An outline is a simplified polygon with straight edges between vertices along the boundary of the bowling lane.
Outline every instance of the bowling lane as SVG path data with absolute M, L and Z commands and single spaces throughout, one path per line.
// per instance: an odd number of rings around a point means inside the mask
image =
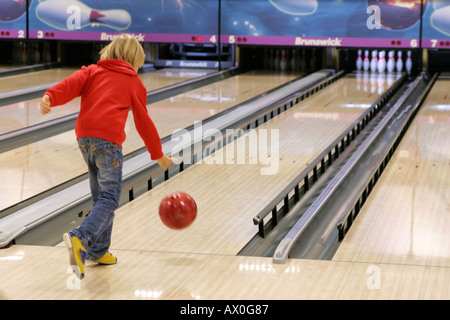
M 251 239 L 257 232 L 257 227 L 253 225 L 252 220 L 271 200 L 339 135 L 347 129 L 380 95 L 377 90 L 373 92 L 356 89 L 357 78 L 346 77 L 339 80 L 289 109 L 239 140 L 248 149 L 244 158 L 239 158 L 237 151 L 237 144 L 230 144 L 221 151 L 208 157 L 117 210 L 114 225 L 111 250 L 143 250 L 168 252 L 236 255 Z M 187 229 L 180 231 L 173 231 L 165 227 L 159 219 L 158 210 L 160 201 L 167 194 L 177 190 L 187 192 L 196 200 L 198 207 L 198 215 L 196 221 Z M 268 154 L 265 149 L 274 151 Z
M 0 107 L 0 134 L 3 134 L 62 117 L 79 112 L 80 98 L 77 98 L 62 106 L 52 109 L 52 112 L 43 117 L 39 110 L 39 98 Z M 181 68 L 176 68 L 172 69 L 163 69 L 148 73 L 138 74 L 148 92 L 166 87 L 192 79 L 210 74 L 218 70 L 212 69 L 195 69 L 189 70 Z M 58 82 L 80 68 L 76 69 L 57 69 L 45 70 L 46 72 L 41 79 L 39 75 L 42 71 L 27 74 L 23 75 L 0 78 L 0 84 L 3 84 L 2 79 L 10 79 L 4 83 L 14 87 L 17 82 L 19 86 L 27 82 L 29 86 L 45 83 Z M 33 79 L 26 80 L 28 76 Z
M 79 68 L 75 68 L 65 67 L 63 68 L 55 68 L 44 70 L 31 72 L 23 74 L 15 75 L 8 76 L 0 78 L 0 93 L 21 89 L 24 89 L 28 87 L 59 81 L 63 79 L 71 74 Z
M 21 201 L 85 173 L 86 169 L 75 140 L 74 130 L 25 146 L 0 154 L 0 174 L 5 181 L 0 188 L 0 211 Z M 252 72 L 240 75 L 175 96 L 153 104 L 149 105 L 149 113 L 158 129 L 161 137 L 169 136 L 173 131 L 193 125 L 195 121 L 200 121 L 292 80 L 297 77 L 293 75 L 270 75 Z M 123 146 L 124 155 L 143 147 L 144 145 L 135 128 L 131 112 L 126 125 L 127 139 Z
M 450 190 L 449 186 L 450 176 L 450 98 L 449 94 L 450 80 L 437 80 L 380 178 L 332 260 L 367 262 L 376 264 L 383 263 L 403 265 L 440 266 L 449 268 L 450 264 L 450 238 L 448 230 L 450 229 Z
M 272 258 L 262 257 L 198 254 L 190 254 L 171 252 L 131 250 L 116 250 L 115 254 L 120 258 L 117 265 L 100 267 L 96 263 L 88 262 L 85 267 L 86 277 L 81 281 L 77 281 L 69 268 L 66 247 L 59 247 L 15 245 L 7 249 L 0 250 L 0 282 L 2 286 L 0 293 L 0 300 L 97 300 L 165 300 L 178 299 L 187 300 L 186 307 L 190 300 L 279 300 L 328 299 L 332 300 L 405 299 L 435 299 L 448 300 L 450 296 L 448 280 L 450 276 L 450 268 L 440 267 L 384 265 L 380 289 L 373 290 L 368 287 L 368 268 L 374 266 L 367 263 L 340 261 L 325 261 L 301 259 L 293 259 L 285 264 L 272 264 Z M 416 274 L 423 274 L 423 281 L 417 282 Z M 268 307 L 268 312 L 273 311 L 270 301 Z M 174 310 L 174 315 L 180 311 Z
M 0 71 L 8 71 L 6 70 L 22 67 L 25 65 L 23 64 L 9 64 L 11 65 L 6 64 L 2 64 L 1 66 L 0 64 Z

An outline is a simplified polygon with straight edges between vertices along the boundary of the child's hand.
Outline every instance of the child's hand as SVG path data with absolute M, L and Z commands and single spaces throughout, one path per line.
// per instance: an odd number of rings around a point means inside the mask
M 44 95 L 41 99 L 40 104 L 40 109 L 42 114 L 44 115 L 51 111 L 51 103 L 50 98 L 48 95 Z
M 169 157 L 165 155 L 164 154 L 161 158 L 156 160 L 160 166 L 161 168 L 166 169 L 169 167 L 172 161 L 173 160 Z

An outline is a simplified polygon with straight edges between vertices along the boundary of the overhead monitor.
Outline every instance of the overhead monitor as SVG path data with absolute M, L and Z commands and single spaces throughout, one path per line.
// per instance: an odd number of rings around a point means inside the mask
M 29 35 L 31 39 L 50 39 L 100 41 L 111 41 L 117 34 L 126 33 L 131 33 L 139 40 L 143 42 L 157 42 L 210 43 L 217 39 L 218 27 L 218 1 L 211 0 L 87 0 L 35 0 L 30 4 Z
M 423 48 L 444 49 L 450 49 L 450 1 L 446 0 L 435 0 L 431 1 L 423 17 L 422 46 Z
M 0 0 L 0 39 L 27 39 L 27 0 Z
M 229 43 L 259 45 L 316 46 L 347 47 L 376 47 L 399 48 L 415 48 L 419 47 L 421 0 L 301 0 L 222 0 L 222 43 Z M 426 8 L 428 0 L 423 0 Z

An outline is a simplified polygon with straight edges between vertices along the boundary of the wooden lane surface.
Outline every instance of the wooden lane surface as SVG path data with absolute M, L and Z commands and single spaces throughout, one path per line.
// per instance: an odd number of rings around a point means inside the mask
M 56 82 L 62 80 L 81 68 L 64 67 L 62 68 L 55 68 L 31 72 L 23 74 L 7 76 L 0 78 L 0 92 L 4 92 L 16 90 L 43 84 Z M 170 69 L 166 68 L 151 72 L 139 74 L 148 91 L 177 83 L 181 79 L 185 80 L 205 75 L 217 71 L 214 69 L 194 69 L 174 68 Z
M 0 211 L 18 202 L 28 198 L 80 175 L 86 172 L 86 166 L 81 157 L 73 130 L 26 146 L 0 154 L 0 175 L 5 178 L 5 183 L 0 189 Z M 169 136 L 177 129 L 181 129 L 193 125 L 195 121 L 200 121 L 294 79 L 296 75 L 271 75 L 252 73 L 240 75 L 175 96 L 153 104 L 149 105 L 149 113 L 158 129 L 161 137 Z M 145 146 L 135 128 L 131 111 L 126 126 L 127 139 L 122 147 L 125 155 Z
M 125 250 L 116 251 L 121 262 L 112 266 L 100 266 L 88 262 L 86 266 L 86 277 L 81 281 L 76 280 L 68 268 L 67 250 L 62 247 L 24 246 L 17 245 L 0 251 L 0 299 L 5 300 L 23 299 L 38 300 L 58 300 L 62 299 L 79 300 L 109 299 L 164 300 L 176 299 L 195 300 L 223 299 L 227 300 L 350 299 L 449 299 L 449 293 L 443 279 L 448 283 L 450 276 L 450 268 L 427 266 L 404 266 L 393 264 L 381 265 L 382 284 L 378 290 L 370 284 L 370 263 L 342 261 L 326 261 L 291 259 L 285 264 L 272 264 L 271 258 L 234 256 L 222 254 L 214 255 L 177 253 L 169 252 Z M 424 275 L 419 282 L 415 282 L 417 273 Z
M 20 74 L 12 75 L 0 78 L 0 92 L 2 93 L 34 86 L 59 81 L 63 79 L 71 74 L 79 68 L 65 67 L 63 68 L 55 68 L 31 72 Z
M 112 247 L 118 249 L 151 250 L 211 254 L 237 254 L 251 239 L 257 231 L 257 227 L 253 225 L 252 220 L 271 200 L 339 135 L 343 132 L 379 97 L 378 93 L 357 91 L 355 78 L 343 78 L 298 104 L 260 127 L 247 138 L 243 145 L 247 145 L 249 149 L 244 160 L 237 162 L 237 143 L 231 144 L 220 151 L 221 156 L 214 154 L 157 187 L 117 210 L 116 215 Z M 191 194 L 196 201 L 199 209 L 197 218 L 194 224 L 182 232 L 170 231 L 159 221 L 158 206 L 163 196 L 178 189 Z M 263 151 L 267 145 L 269 150 L 273 146 L 274 154 Z M 258 147 L 253 152 L 250 151 L 250 145 Z M 267 143 L 262 141 L 266 137 Z
M 450 279 L 449 275 L 450 265 L 450 236 L 448 231 L 450 227 L 450 148 L 450 111 L 449 80 L 438 80 L 435 84 L 376 185 L 334 257 L 333 261 L 345 261 L 395 265 L 402 269 L 413 269 L 413 266 L 419 266 L 416 273 L 411 274 L 411 287 L 403 287 L 402 290 L 417 289 L 420 294 L 425 296 L 426 285 L 431 285 L 436 296 L 449 299 L 450 291 Z M 434 283 L 429 282 L 433 279 Z
M 371 282 L 371 272 L 374 263 L 355 261 L 320 261 L 297 259 L 289 259 L 287 263 L 280 265 L 272 264 L 272 258 L 235 256 L 236 244 L 232 250 L 227 249 L 227 242 L 235 243 L 240 232 L 249 236 L 257 230 L 247 231 L 238 228 L 240 223 L 250 224 L 252 215 L 247 211 L 255 209 L 249 202 L 260 197 L 269 188 L 261 184 L 261 180 L 254 180 L 251 192 L 242 194 L 246 188 L 234 189 L 241 184 L 249 185 L 245 172 L 252 169 L 250 165 L 221 165 L 220 169 L 230 167 L 232 171 L 239 170 L 234 176 L 221 173 L 221 178 L 218 182 L 207 168 L 214 166 L 206 163 L 192 167 L 117 211 L 111 251 L 119 257 L 119 264 L 102 268 L 89 262 L 86 267 L 86 278 L 78 283 L 68 271 L 66 248 L 61 247 L 14 246 L 0 251 L 0 299 L 228 299 L 232 300 L 267 299 L 450 299 L 447 287 L 436 280 L 450 279 L 450 269 L 435 266 L 387 264 L 379 265 L 383 278 L 380 288 Z M 195 186 L 188 190 L 194 194 L 199 203 L 199 218 L 189 229 L 181 231 L 171 231 L 163 227 L 156 216 L 156 204 L 159 196 L 176 187 L 184 187 L 184 183 Z M 323 113 L 337 106 L 330 103 L 316 103 L 319 93 L 298 104 L 301 113 L 311 113 L 311 117 L 319 118 L 320 111 L 316 109 L 319 104 Z M 298 111 L 294 107 L 275 120 L 279 125 L 294 122 L 308 124 L 305 119 L 295 115 Z M 207 197 L 212 202 L 222 202 L 222 196 L 228 199 L 222 208 L 220 203 L 206 208 Z M 211 240 L 213 232 L 225 243 L 221 244 Z M 294 134 L 288 140 L 302 141 L 307 139 Z M 420 284 L 413 281 L 416 274 L 423 274 Z M 331 88 L 338 95 L 342 95 L 341 86 Z M 332 117 L 322 116 L 323 124 L 331 122 Z M 357 103 L 364 103 L 366 99 L 360 96 Z M 275 121 L 270 121 L 270 128 L 276 128 Z M 286 178 L 282 177 L 271 176 L 274 180 Z M 253 178 L 259 175 L 253 168 Z M 214 250 L 207 250 L 209 245 L 214 246 Z M 191 175 L 200 170 L 201 175 Z M 280 131 L 280 138 L 286 134 Z M 336 100 L 330 95 L 329 100 Z M 227 233 L 222 238 L 221 232 Z M 269 124 L 261 129 L 269 128 Z M 167 188 L 168 183 L 174 184 Z
M 43 117 L 40 113 L 39 108 L 39 104 L 40 98 L 23 101 L 0 107 L 0 134 L 3 134 L 65 116 L 79 112 L 80 102 L 80 98 L 75 99 L 62 106 L 52 109 L 52 112 Z M 163 69 L 152 72 L 138 74 L 147 90 L 151 91 L 170 86 L 188 80 L 198 77 L 205 76 L 216 71 L 213 69 L 200 70 L 196 69 L 189 70 L 181 68 L 176 68 L 172 69 Z M 46 73 L 42 80 L 39 76 L 40 71 L 23 75 L 18 75 L 4 78 L 0 78 L 0 85 L 4 82 L 13 86 L 25 82 L 29 85 L 34 85 L 59 81 L 66 77 L 78 69 L 74 69 L 66 68 L 67 69 L 45 70 Z M 28 77 L 32 78 L 25 81 Z
M 1 66 L 0 64 L 0 71 L 3 71 L 16 68 L 27 66 L 23 64 L 14 64 L 6 65 L 2 64 Z

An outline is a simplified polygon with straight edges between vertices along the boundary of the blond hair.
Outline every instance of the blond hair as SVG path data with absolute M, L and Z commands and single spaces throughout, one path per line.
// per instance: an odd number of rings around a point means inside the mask
M 144 63 L 145 59 L 145 54 L 142 46 L 137 39 L 133 36 L 129 34 L 122 34 L 117 37 L 100 51 L 100 59 L 119 59 L 124 61 L 128 63 L 136 70 L 141 67 Z

